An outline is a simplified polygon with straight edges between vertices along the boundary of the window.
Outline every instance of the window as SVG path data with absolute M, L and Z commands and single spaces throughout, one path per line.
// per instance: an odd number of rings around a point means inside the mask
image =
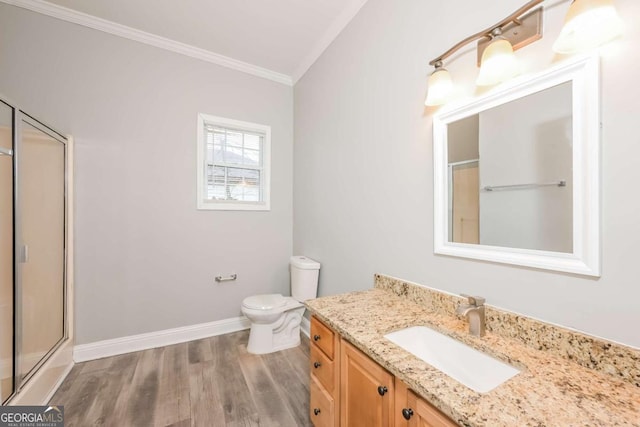
M 252 123 L 199 114 L 198 119 L 198 169 L 197 208 L 205 210 L 269 210 L 270 146 L 270 127 Z

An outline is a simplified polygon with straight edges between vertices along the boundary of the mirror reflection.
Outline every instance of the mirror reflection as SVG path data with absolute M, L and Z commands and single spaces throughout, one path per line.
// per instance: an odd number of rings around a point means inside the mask
M 448 241 L 452 242 L 567 253 L 573 253 L 572 84 L 567 82 L 480 112 L 447 125 L 447 139 L 449 220 Z

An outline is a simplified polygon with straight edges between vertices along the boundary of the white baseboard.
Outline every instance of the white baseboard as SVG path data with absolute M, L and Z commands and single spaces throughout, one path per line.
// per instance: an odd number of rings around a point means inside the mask
M 73 353 L 73 358 L 76 363 L 160 347 L 196 340 L 243 330 L 250 328 L 250 322 L 245 316 L 235 318 L 225 319 L 218 321 L 136 335 L 84 344 L 75 346 Z
M 310 338 L 310 321 L 308 318 L 304 317 L 303 316 L 301 323 L 301 332 L 306 336 L 309 338 Z

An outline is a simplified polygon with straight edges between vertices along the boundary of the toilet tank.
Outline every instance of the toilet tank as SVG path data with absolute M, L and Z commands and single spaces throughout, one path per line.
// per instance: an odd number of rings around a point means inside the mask
M 304 256 L 293 256 L 290 260 L 291 286 L 291 296 L 298 301 L 302 302 L 306 300 L 316 298 L 317 292 L 320 263 Z

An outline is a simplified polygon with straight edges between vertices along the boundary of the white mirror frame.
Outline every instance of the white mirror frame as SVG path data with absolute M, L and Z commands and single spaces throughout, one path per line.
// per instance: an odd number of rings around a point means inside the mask
M 572 59 L 532 76 L 524 76 L 502 85 L 492 91 L 461 105 L 440 110 L 433 118 L 434 184 L 434 253 L 448 255 L 593 276 L 600 276 L 601 263 L 600 248 L 600 137 L 599 56 L 587 56 Z M 573 136 L 573 253 L 567 253 L 448 242 L 448 161 L 447 124 L 566 82 L 572 82 Z

